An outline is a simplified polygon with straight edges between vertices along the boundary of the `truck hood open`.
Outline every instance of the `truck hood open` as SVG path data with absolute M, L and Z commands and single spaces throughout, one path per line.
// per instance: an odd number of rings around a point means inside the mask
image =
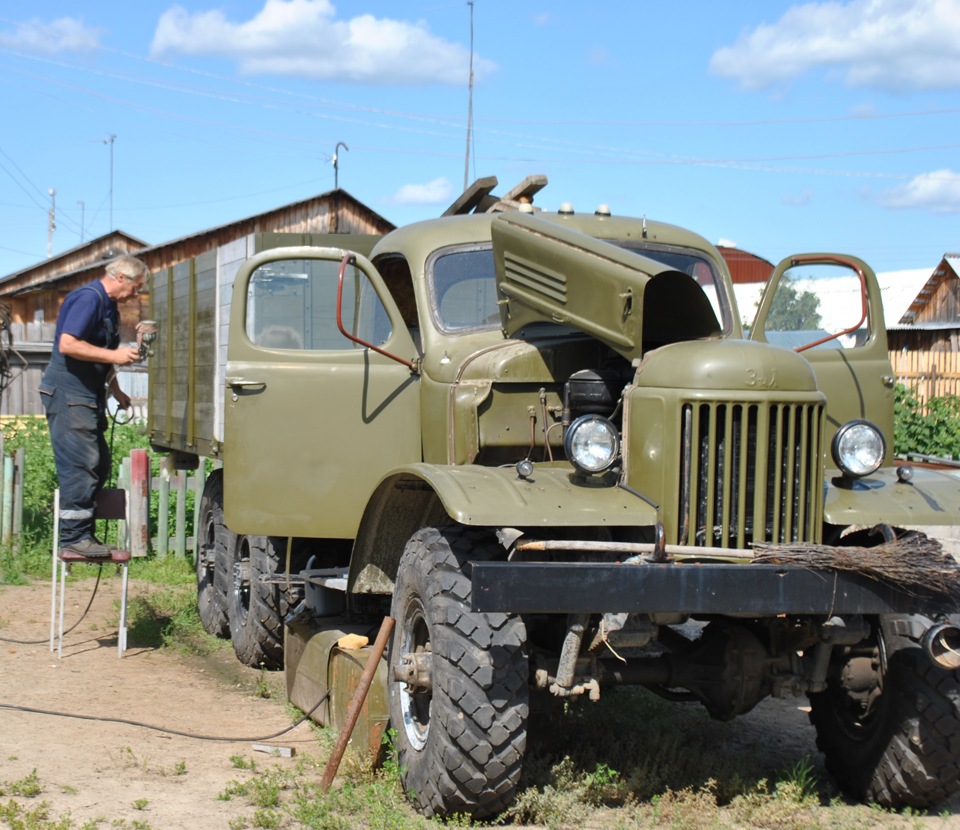
M 696 327 L 705 336 L 720 331 L 715 316 L 698 285 L 689 277 L 649 258 L 567 228 L 560 224 L 527 214 L 509 213 L 496 217 L 491 226 L 497 284 L 501 297 L 500 310 L 502 327 L 507 336 L 513 336 L 526 326 L 538 323 L 555 323 L 573 327 L 596 338 L 629 360 L 639 357 L 643 351 L 644 323 L 644 295 L 651 280 L 669 274 L 656 282 L 673 286 L 668 293 L 682 306 L 671 311 L 702 319 Z M 649 317 L 648 328 L 661 321 L 658 315 Z

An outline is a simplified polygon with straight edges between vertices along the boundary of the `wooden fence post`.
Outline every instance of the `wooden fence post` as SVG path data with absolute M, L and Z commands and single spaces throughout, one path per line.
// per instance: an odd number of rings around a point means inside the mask
M 201 460 L 193 480 L 194 484 L 193 533 L 191 549 L 196 563 L 201 545 L 201 534 L 203 530 L 201 527 L 201 508 L 202 494 L 205 488 L 206 474 L 206 465 L 204 459 Z
M 21 447 L 16 450 L 15 461 L 14 498 L 13 523 L 13 537 L 14 553 L 18 553 L 20 548 L 20 536 L 23 524 L 23 500 L 24 478 L 25 448 Z
M 3 454 L 3 480 L 2 503 L 3 516 L 2 529 L 2 544 L 10 544 L 12 537 L 14 490 L 14 456 Z
M 157 490 L 159 494 L 158 525 L 157 529 L 156 548 L 158 556 L 163 557 L 167 556 L 169 551 L 169 495 L 170 473 L 167 456 L 161 464 L 159 480 L 157 482 Z
M 132 556 L 146 556 L 149 549 L 149 535 L 148 530 L 149 508 L 148 488 L 150 468 L 148 455 L 146 449 L 133 449 L 130 456 L 130 478 L 128 512 L 129 520 L 130 549 Z
M 176 495 L 174 552 L 181 557 L 186 556 L 186 512 L 187 470 L 178 470 L 174 482 Z

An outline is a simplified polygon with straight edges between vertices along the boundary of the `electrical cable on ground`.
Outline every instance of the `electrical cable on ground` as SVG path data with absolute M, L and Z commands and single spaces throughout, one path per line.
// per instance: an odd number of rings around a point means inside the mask
M 290 732 L 309 718 L 329 696 L 329 689 L 311 709 L 290 726 L 266 736 L 244 737 L 232 737 L 201 735 L 167 728 L 121 718 L 94 716 L 40 709 L 12 704 L 0 703 L 0 709 L 18 711 L 26 713 L 84 720 L 106 723 L 116 723 L 150 730 L 162 733 L 204 741 L 219 742 L 261 742 L 274 739 Z
M 314 706 L 290 726 L 266 736 L 243 737 L 232 737 L 201 735 L 120 718 L 95 716 L 55 711 L 4 703 L 0 703 L 0 709 L 24 712 L 25 713 L 109 723 L 116 723 L 159 732 L 165 734 L 212 742 L 261 742 L 277 738 L 293 730 L 308 719 L 327 699 L 330 693 L 328 689 L 320 698 Z M 86 617 L 96 596 L 102 573 L 103 563 L 99 563 L 99 567 L 95 586 L 89 601 L 81 616 L 64 634 L 72 632 Z M 0 637 L 0 642 L 28 645 L 47 643 L 49 638 L 38 640 L 23 640 Z M 114 439 L 114 430 L 120 410 L 119 406 L 114 413 L 110 413 L 111 425 L 109 447 L 112 455 Z

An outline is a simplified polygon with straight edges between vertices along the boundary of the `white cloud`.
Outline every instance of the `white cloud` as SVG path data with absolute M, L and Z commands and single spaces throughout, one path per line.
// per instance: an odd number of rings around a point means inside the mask
M 736 242 L 732 240 L 721 237 L 718 241 L 717 244 L 719 247 L 734 248 L 738 247 Z
M 267 0 L 261 11 L 245 23 L 230 21 L 222 11 L 189 12 L 178 5 L 165 12 L 159 19 L 151 49 L 153 56 L 165 54 L 212 55 L 236 61 L 242 73 L 296 76 L 319 80 L 397 85 L 434 83 L 466 84 L 469 76 L 469 49 L 432 34 L 424 22 L 411 23 L 363 14 L 347 20 L 337 20 L 335 6 L 328 0 Z M 478 79 L 496 69 L 492 62 L 474 57 L 474 74 Z
M 86 53 L 92 52 L 99 48 L 102 30 L 86 26 L 82 20 L 68 17 L 64 17 L 47 22 L 35 18 L 29 21 L 15 24 L 15 30 L 0 32 L 0 46 L 4 47 L 48 54 L 54 54 L 63 52 Z
M 394 195 L 390 201 L 397 204 L 420 205 L 427 205 L 451 203 L 459 193 L 447 178 L 442 177 L 423 184 L 408 184 L 401 187 Z
M 792 6 L 774 24 L 762 24 L 742 34 L 734 44 L 717 50 L 711 58 L 710 69 L 716 74 L 737 80 L 743 88 L 758 89 L 788 81 L 812 70 L 822 69 L 840 76 L 847 85 L 894 91 L 922 89 L 948 89 L 960 87 L 960 0 L 851 0 L 847 2 L 813 2 Z
M 884 207 L 895 209 L 920 209 L 939 214 L 960 213 L 960 174 L 948 169 L 943 169 L 918 175 L 905 184 L 887 190 L 880 194 L 878 201 Z

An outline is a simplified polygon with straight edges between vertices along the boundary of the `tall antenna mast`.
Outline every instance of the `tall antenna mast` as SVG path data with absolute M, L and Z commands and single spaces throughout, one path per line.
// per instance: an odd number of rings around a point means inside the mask
M 113 194 L 114 148 L 115 134 L 110 134 L 107 139 L 103 139 L 103 143 L 109 144 L 110 150 L 109 188 L 109 230 L 114 231 L 113 214 Z
M 474 23 L 473 18 L 474 0 L 468 0 L 467 4 L 470 9 L 470 52 L 469 75 L 468 112 L 465 162 L 464 183 L 463 187 L 465 192 L 469 184 L 469 169 L 471 146 L 471 142 L 473 123 L 473 96 L 474 74 L 473 64 L 474 50 Z

